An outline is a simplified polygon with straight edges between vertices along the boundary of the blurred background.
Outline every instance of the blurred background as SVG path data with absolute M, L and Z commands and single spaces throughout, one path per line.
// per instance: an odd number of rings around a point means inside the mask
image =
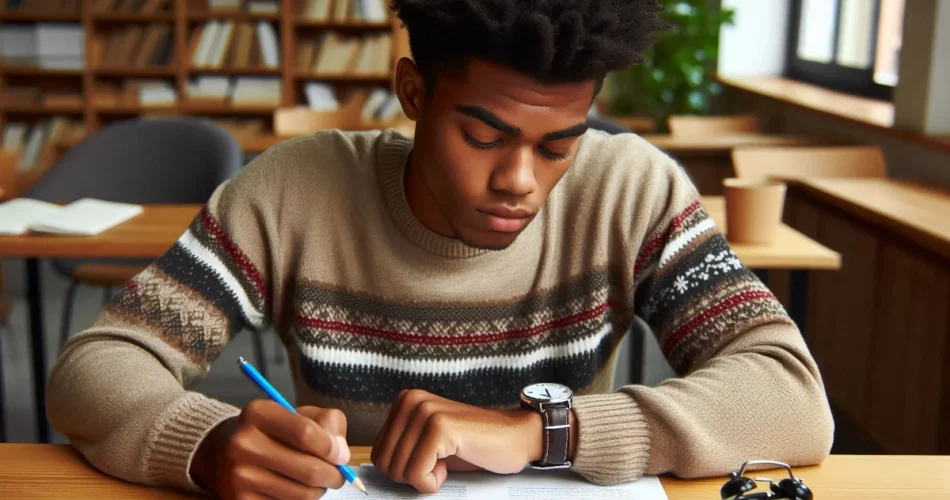
M 746 249 L 760 264 L 759 274 L 795 316 L 821 368 L 838 422 L 835 453 L 950 453 L 950 229 L 950 25 L 950 0 L 662 0 L 678 30 L 663 34 L 645 64 L 611 74 L 591 110 L 591 124 L 610 133 L 639 133 L 680 161 L 703 196 L 722 196 L 722 180 L 733 176 L 777 176 L 790 181 L 783 220 L 791 235 L 771 250 Z M 139 161 L 107 166 L 107 156 L 69 155 L 99 134 L 143 120 L 183 117 L 210 122 L 232 138 L 243 163 L 282 140 L 328 128 L 363 130 L 393 127 L 410 136 L 414 132 L 391 91 L 394 62 L 409 55 L 407 36 L 382 0 L 0 0 L 0 189 L 4 200 L 35 196 L 53 176 L 106 175 L 113 168 L 138 171 Z M 41 440 L 35 379 L 55 361 L 62 338 L 92 324 L 109 289 L 118 289 L 141 265 L 97 260 L 93 268 L 40 259 L 38 282 L 31 285 L 22 242 L 0 238 L 0 258 L 4 258 L 0 318 L 2 428 L 9 442 Z M 240 354 L 266 364 L 279 390 L 293 394 L 283 350 L 272 332 L 239 335 L 198 390 L 238 405 L 256 396 L 231 363 Z M 617 383 L 656 384 L 673 375 L 648 331 L 640 327 L 629 335 L 618 362 Z M 157 153 L 145 137 L 125 145 L 140 158 Z M 46 335 L 42 355 L 30 356 L 38 335 Z M 115 193 L 116 201 L 143 202 Z

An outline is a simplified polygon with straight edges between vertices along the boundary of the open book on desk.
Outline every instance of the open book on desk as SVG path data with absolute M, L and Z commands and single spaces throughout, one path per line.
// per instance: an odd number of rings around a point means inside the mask
M 0 235 L 21 235 L 30 231 L 69 235 L 96 235 L 142 213 L 143 208 L 138 205 L 110 202 L 88 198 L 82 199 L 64 206 L 25 198 L 20 198 L 0 204 Z
M 410 486 L 394 483 L 371 465 L 362 465 L 356 472 L 367 488 L 369 496 L 364 496 L 360 491 L 348 484 L 339 490 L 328 490 L 323 499 L 328 500 L 395 500 L 414 499 L 437 500 L 550 500 L 554 499 L 573 500 L 668 500 L 659 480 L 656 476 L 648 476 L 634 482 L 611 486 L 599 486 L 587 482 L 569 470 L 541 471 L 527 469 L 521 473 L 512 475 L 500 475 L 486 472 L 450 473 L 439 492 L 433 495 L 420 494 Z

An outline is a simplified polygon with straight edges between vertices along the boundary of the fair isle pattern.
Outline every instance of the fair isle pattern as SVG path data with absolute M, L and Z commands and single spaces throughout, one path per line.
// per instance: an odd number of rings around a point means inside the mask
M 197 363 L 205 365 L 216 357 L 232 335 L 244 328 L 261 328 L 265 322 L 266 286 L 260 273 L 241 250 L 228 239 L 209 209 L 205 207 L 171 249 L 156 260 L 154 264 L 127 284 L 122 295 L 110 303 L 105 314 L 132 325 L 138 321 L 151 326 L 162 339 L 186 353 Z
M 671 220 L 669 226 L 650 239 L 638 257 L 636 267 L 641 270 L 638 311 L 653 327 L 665 355 L 673 368 L 680 374 L 687 373 L 730 340 L 737 333 L 758 325 L 777 321 L 791 324 L 790 319 L 770 291 L 737 258 L 705 210 L 697 201 Z
M 539 296 L 497 304 L 461 305 L 414 305 L 357 296 L 313 285 L 303 285 L 298 292 L 297 338 L 301 344 L 304 377 L 314 390 L 335 398 L 365 403 L 390 403 L 403 388 L 421 388 L 451 399 L 485 407 L 515 404 L 520 389 L 527 384 L 542 381 L 560 382 L 580 392 L 589 385 L 604 365 L 618 341 L 613 332 L 625 330 L 609 299 L 609 273 L 605 271 L 585 276 Z

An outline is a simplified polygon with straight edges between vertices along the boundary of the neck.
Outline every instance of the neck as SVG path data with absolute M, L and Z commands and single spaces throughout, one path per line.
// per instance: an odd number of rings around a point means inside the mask
M 425 181 L 420 166 L 424 162 L 415 147 L 409 158 L 403 182 L 408 205 L 414 216 L 429 230 L 443 237 L 454 238 L 455 234 Z

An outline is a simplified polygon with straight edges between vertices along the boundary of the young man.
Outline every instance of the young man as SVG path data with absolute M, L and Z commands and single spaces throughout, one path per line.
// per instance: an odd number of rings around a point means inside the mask
M 686 477 L 726 474 L 750 458 L 771 458 L 799 465 L 818 463 L 829 453 L 833 425 L 818 370 L 796 328 L 768 290 L 737 260 L 698 201 L 698 195 L 675 162 L 633 134 L 613 136 L 587 131 L 587 112 L 605 73 L 638 62 L 662 23 L 656 0 L 397 0 L 392 3 L 409 30 L 413 57 L 398 63 L 395 91 L 416 127 L 414 142 L 392 132 L 347 133 L 332 131 L 281 143 L 219 189 L 176 245 L 131 282 L 90 329 L 72 338 L 50 377 L 49 418 L 97 468 L 133 482 L 209 489 L 225 497 L 313 498 L 343 482 L 333 465 L 348 460 L 347 444 L 373 446 L 373 462 L 390 477 L 429 493 L 439 489 L 448 471 L 481 468 L 501 473 L 567 464 L 592 482 L 609 484 L 667 471 Z M 300 416 L 264 400 L 240 410 L 186 389 L 199 381 L 234 333 L 272 322 L 289 350 Z M 656 387 L 628 386 L 611 393 L 617 347 L 637 313 L 650 323 L 671 365 L 683 376 Z

